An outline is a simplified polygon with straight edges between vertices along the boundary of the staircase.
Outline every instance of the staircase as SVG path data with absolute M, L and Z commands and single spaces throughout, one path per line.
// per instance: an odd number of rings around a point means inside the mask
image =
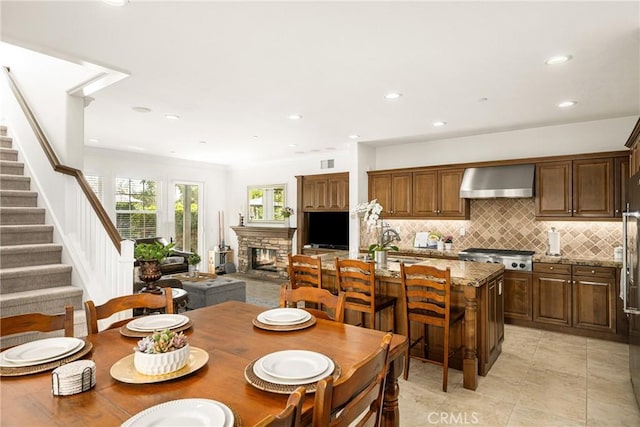
M 24 176 L 24 164 L 18 161 L 18 151 L 12 149 L 12 138 L 7 136 L 7 128 L 2 126 L 0 130 L 0 313 L 2 317 L 31 312 L 54 313 L 63 313 L 65 305 L 73 305 L 76 310 L 76 335 L 80 335 L 78 326 L 83 325 L 84 319 L 82 308 L 82 289 L 72 286 L 72 267 L 61 262 L 62 246 L 53 243 L 53 226 L 45 224 L 45 209 L 37 207 L 37 192 L 30 191 L 30 178 Z M 33 338 L 17 337 L 15 343 L 3 340 L 2 347 L 26 341 Z

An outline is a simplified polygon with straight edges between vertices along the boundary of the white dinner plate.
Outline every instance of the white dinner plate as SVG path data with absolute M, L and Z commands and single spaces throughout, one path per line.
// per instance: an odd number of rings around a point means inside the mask
M 177 314 L 159 314 L 157 315 L 151 315 L 135 318 L 127 324 L 127 328 L 133 331 L 142 332 L 152 332 L 157 330 L 172 329 L 186 324 L 189 320 L 189 318 L 183 315 Z
M 253 368 L 254 374 L 259 378 L 270 383 L 284 385 L 298 385 L 314 383 L 327 376 L 332 374 L 335 368 L 334 362 L 328 358 L 328 366 L 325 371 L 313 377 L 301 379 L 288 379 L 275 377 L 270 375 L 264 371 L 259 360 L 254 363 Z
M 222 403 L 208 399 L 192 398 L 171 401 L 153 406 L 135 415 L 123 423 L 121 427 L 148 426 L 194 426 L 233 427 L 234 417 L 231 409 Z
M 84 344 L 83 340 L 71 337 L 57 337 L 38 340 L 19 345 L 1 353 L 1 363 L 9 362 L 10 366 L 35 364 L 44 363 L 41 361 L 49 361 L 58 359 L 75 352 L 81 349 Z
M 329 359 L 322 354 L 310 351 L 300 350 L 287 350 L 272 353 L 263 357 L 259 361 L 261 367 L 265 372 L 273 377 L 284 379 L 306 379 L 314 377 L 326 371 L 329 365 Z
M 296 308 L 276 308 L 261 313 L 256 317 L 260 322 L 271 325 L 293 325 L 305 322 L 311 318 L 310 313 L 304 310 Z

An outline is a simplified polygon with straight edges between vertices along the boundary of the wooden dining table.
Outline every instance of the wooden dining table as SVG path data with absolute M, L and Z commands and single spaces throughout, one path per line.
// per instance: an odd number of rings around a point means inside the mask
M 273 352 L 293 349 L 314 351 L 327 355 L 339 365 L 343 374 L 379 347 L 384 332 L 320 319 L 311 327 L 296 331 L 272 331 L 256 328 L 251 321 L 266 308 L 240 302 L 230 301 L 224 303 L 183 313 L 193 321 L 193 326 L 185 331 L 190 345 L 206 351 L 210 357 L 203 367 L 185 376 L 167 381 L 139 384 L 124 383 L 113 378 L 110 373 L 111 367 L 122 359 L 132 354 L 138 339 L 123 336 L 118 329 L 104 331 L 86 338 L 93 344 L 92 352 L 84 358 L 91 358 L 96 363 L 96 386 L 88 391 L 70 396 L 53 396 L 51 371 L 22 376 L 0 378 L 0 421 L 2 426 L 56 425 L 63 426 L 116 426 L 149 407 L 177 399 L 196 398 L 212 399 L 224 403 L 239 417 L 243 426 L 251 426 L 268 415 L 279 413 L 285 406 L 288 395 L 262 390 L 248 383 L 244 376 L 245 368 L 254 360 Z M 406 337 L 394 334 L 390 350 L 390 361 L 385 394 L 383 426 L 399 426 L 398 389 L 397 378 L 402 370 L 404 352 L 408 346 Z M 310 423 L 313 403 L 313 393 L 306 398 L 302 419 Z

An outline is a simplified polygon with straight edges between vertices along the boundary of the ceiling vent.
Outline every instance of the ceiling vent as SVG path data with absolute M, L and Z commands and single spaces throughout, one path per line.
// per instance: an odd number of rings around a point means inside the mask
M 334 159 L 330 159 L 326 160 L 321 160 L 321 169 L 329 169 L 334 168 Z

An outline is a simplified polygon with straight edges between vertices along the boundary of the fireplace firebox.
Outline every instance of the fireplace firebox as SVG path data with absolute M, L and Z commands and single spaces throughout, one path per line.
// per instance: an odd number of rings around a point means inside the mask
M 277 270 L 276 264 L 277 262 L 277 252 L 275 249 L 261 248 L 251 248 L 251 269 L 256 270 L 276 272 Z

